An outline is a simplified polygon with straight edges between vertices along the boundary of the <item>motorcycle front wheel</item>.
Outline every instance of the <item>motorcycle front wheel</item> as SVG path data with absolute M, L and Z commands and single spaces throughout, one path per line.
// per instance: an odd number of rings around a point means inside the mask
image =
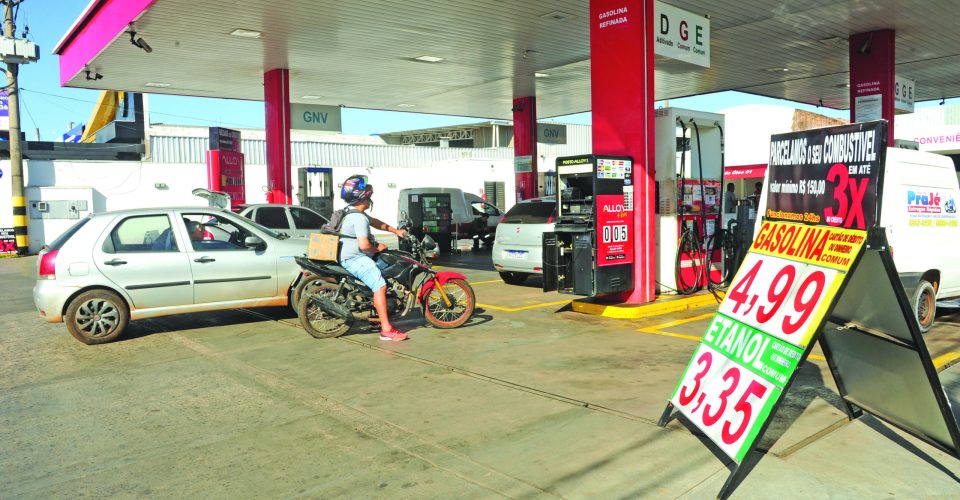
M 459 279 L 452 279 L 443 284 L 443 290 L 452 303 L 448 307 L 439 289 L 434 286 L 425 298 L 423 304 L 423 314 L 428 323 L 435 327 L 446 329 L 462 326 L 471 316 L 475 308 L 475 296 L 471 286 L 466 281 Z
M 320 339 L 338 337 L 347 332 L 351 326 L 351 321 L 333 315 L 322 310 L 310 297 L 315 294 L 334 300 L 337 289 L 337 284 L 313 282 L 305 291 L 299 302 L 297 311 L 300 322 L 305 331 L 312 336 Z

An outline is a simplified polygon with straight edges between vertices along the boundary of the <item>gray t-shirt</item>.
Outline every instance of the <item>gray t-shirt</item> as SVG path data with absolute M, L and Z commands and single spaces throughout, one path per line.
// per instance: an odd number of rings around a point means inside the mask
M 369 218 L 365 214 L 358 212 L 350 212 L 342 220 L 340 231 L 342 235 L 358 237 L 368 237 L 371 244 L 375 247 L 377 243 L 370 230 Z M 341 246 L 339 257 L 341 262 L 360 255 L 364 255 L 359 248 L 358 240 L 354 238 L 340 238 Z

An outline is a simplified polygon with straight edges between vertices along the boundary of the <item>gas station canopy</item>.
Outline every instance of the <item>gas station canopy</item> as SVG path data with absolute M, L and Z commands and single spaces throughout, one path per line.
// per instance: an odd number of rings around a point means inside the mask
M 489 0 L 458 2 L 427 0 L 384 1 L 354 0 L 277 0 L 269 3 L 232 0 L 93 0 L 53 52 L 61 56 L 61 83 L 73 87 L 254 100 L 264 100 L 263 73 L 276 68 L 290 68 L 290 102 L 338 105 L 363 108 L 510 119 L 513 98 L 535 95 L 541 118 L 590 110 L 589 0 L 517 1 Z M 954 2 L 943 0 L 741 0 L 672 0 L 666 3 L 711 18 L 711 68 L 657 57 L 655 87 L 657 100 L 733 90 L 841 109 L 849 108 L 848 35 L 882 29 L 896 30 L 896 74 L 917 81 L 916 101 L 960 96 L 960 18 L 953 14 Z M 152 50 L 131 43 L 130 29 Z M 102 79 L 88 79 L 87 72 L 102 75 Z M 442 59 L 433 63 L 416 59 L 424 57 Z

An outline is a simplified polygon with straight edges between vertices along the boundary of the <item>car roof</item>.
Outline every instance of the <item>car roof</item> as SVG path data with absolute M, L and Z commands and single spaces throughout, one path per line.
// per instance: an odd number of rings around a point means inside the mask
M 546 196 L 545 197 L 541 197 L 522 200 L 517 203 L 522 203 L 543 202 L 556 202 L 556 196 Z
M 242 205 L 242 209 L 245 210 L 250 208 L 271 207 L 292 207 L 308 209 L 309 211 L 309 207 L 305 207 L 300 205 L 286 204 L 261 203 L 263 204 L 246 204 Z
M 225 213 L 232 213 L 219 207 L 201 206 L 178 206 L 176 207 L 164 207 L 142 208 L 125 209 L 94 213 L 92 216 L 97 217 L 106 216 L 129 215 L 138 215 L 161 214 L 168 213 L 171 211 L 189 211 L 200 210 Z

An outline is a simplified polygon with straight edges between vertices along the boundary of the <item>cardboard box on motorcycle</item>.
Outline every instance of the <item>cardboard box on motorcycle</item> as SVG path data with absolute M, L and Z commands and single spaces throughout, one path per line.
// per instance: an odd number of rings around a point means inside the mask
M 922 331 L 928 331 L 935 319 L 935 300 L 960 298 L 960 260 L 956 256 L 960 248 L 960 225 L 956 205 L 960 198 L 957 172 L 953 160 L 946 156 L 913 150 L 889 147 L 886 153 L 883 178 L 880 225 L 885 228 L 896 268 L 919 321 Z M 766 188 L 761 195 L 758 212 L 762 214 L 766 205 Z M 755 228 L 755 235 L 759 229 L 762 219 L 758 216 Z M 768 187 L 768 173 L 763 185 Z

